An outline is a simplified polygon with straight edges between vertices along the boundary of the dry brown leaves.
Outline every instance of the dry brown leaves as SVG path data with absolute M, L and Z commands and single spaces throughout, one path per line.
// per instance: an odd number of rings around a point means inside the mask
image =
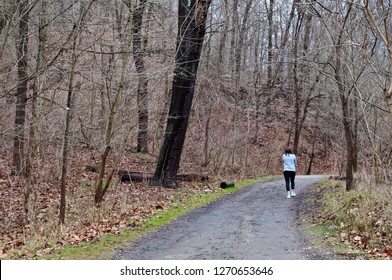
M 381 218 L 374 222 L 373 222 L 371 228 L 366 228 L 360 225 L 358 227 L 362 231 L 354 230 L 348 231 L 343 229 L 347 227 L 342 223 L 341 225 L 342 231 L 340 231 L 340 240 L 342 243 L 354 245 L 356 248 L 360 249 L 365 253 L 369 254 L 371 258 L 386 259 L 392 259 L 392 246 L 391 242 L 392 238 L 392 225 L 391 220 L 384 220 Z M 375 213 L 376 212 L 372 211 L 367 214 L 369 219 L 375 218 Z

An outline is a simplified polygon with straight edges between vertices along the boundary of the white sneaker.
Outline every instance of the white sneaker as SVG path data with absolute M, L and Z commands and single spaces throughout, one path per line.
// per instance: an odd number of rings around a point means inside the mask
M 296 195 L 297 194 L 293 191 L 291 191 L 291 197 L 295 197 Z
M 291 194 L 288 190 L 287 194 L 287 198 L 291 198 Z

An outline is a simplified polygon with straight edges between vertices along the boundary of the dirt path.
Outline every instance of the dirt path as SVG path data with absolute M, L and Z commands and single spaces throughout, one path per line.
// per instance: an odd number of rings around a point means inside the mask
M 169 224 L 147 235 L 130 245 L 128 249 L 124 249 L 115 255 L 114 259 L 178 259 L 182 260 L 207 259 L 273 259 L 277 260 L 292 259 L 320 259 L 324 257 L 305 249 L 309 247 L 308 241 L 298 224 L 298 208 L 301 202 L 301 196 L 307 188 L 325 178 L 321 176 L 296 176 L 296 198 L 287 199 L 283 179 L 276 180 L 255 184 L 211 204 L 191 212 L 175 220 Z

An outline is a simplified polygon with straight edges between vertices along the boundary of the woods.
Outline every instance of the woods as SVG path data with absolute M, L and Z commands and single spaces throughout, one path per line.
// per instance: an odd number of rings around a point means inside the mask
M 346 191 L 354 190 L 363 180 L 374 186 L 389 186 L 391 181 L 392 147 L 391 110 L 392 90 L 391 73 L 392 59 L 390 2 L 385 1 L 289 0 L 193 0 L 189 1 L 149 0 L 98 1 L 92 0 L 17 0 L 4 0 L 0 5 L 0 160 L 1 212 L 6 213 L 0 218 L 1 234 L 15 231 L 21 234 L 43 227 L 41 222 L 53 219 L 67 227 L 67 217 L 73 218 L 72 224 L 91 223 L 77 220 L 74 206 L 81 202 L 98 221 L 106 207 L 115 209 L 120 203 L 111 199 L 128 195 L 118 175 L 122 169 L 137 174 L 150 174 L 144 181 L 151 189 L 163 187 L 162 202 L 170 191 L 185 184 L 178 179 L 181 174 L 204 174 L 217 179 L 251 178 L 281 173 L 280 156 L 286 146 L 291 146 L 299 161 L 299 174 L 336 174 L 346 178 Z M 136 206 L 130 203 L 123 212 L 136 211 Z M 84 171 L 87 165 L 96 167 L 96 172 Z

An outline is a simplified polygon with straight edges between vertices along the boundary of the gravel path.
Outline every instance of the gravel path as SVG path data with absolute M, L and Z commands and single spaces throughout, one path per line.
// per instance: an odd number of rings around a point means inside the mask
M 287 199 L 283 179 L 274 180 L 255 184 L 206 206 L 195 210 L 173 221 L 167 225 L 135 241 L 126 248 L 115 254 L 114 259 L 128 259 L 151 260 L 168 259 L 191 260 L 259 259 L 280 260 L 322 259 L 323 257 L 305 248 L 309 248 L 308 240 L 298 224 L 298 209 L 301 205 L 301 196 L 307 188 L 325 178 L 321 176 L 296 176 L 296 198 Z

